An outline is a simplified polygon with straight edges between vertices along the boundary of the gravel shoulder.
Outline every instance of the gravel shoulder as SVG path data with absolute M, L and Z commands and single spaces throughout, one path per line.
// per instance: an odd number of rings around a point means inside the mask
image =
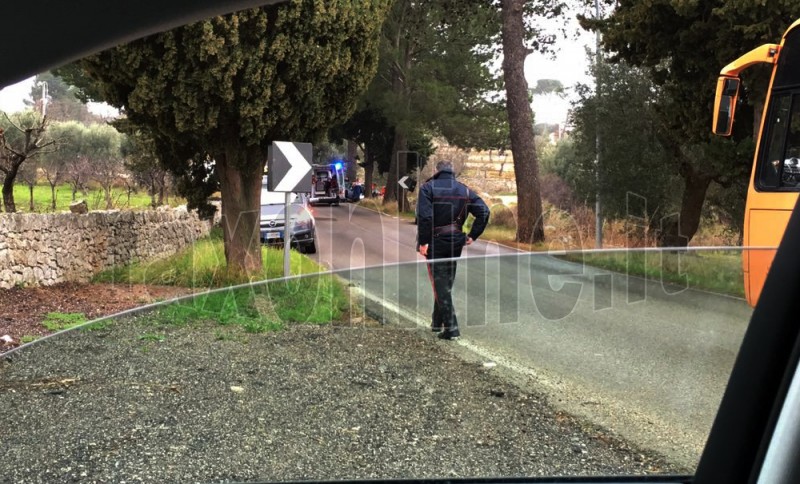
M 237 327 L 213 325 L 160 327 L 148 316 L 125 319 L 103 329 L 73 331 L 23 349 L 0 360 L 0 482 L 200 482 L 500 476 L 606 475 L 687 473 L 656 455 L 633 447 L 552 407 L 543 396 L 522 389 L 478 362 L 461 359 L 427 332 L 387 327 L 297 325 L 273 333 L 247 334 Z

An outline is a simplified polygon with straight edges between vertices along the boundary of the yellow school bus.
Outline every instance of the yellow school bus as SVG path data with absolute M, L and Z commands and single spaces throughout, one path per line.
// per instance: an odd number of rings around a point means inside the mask
M 800 18 L 787 30 L 779 44 L 765 44 L 747 53 L 722 69 L 717 85 L 713 125 L 713 133 L 728 137 L 731 133 L 740 87 L 740 73 L 752 65 L 767 63 L 773 66 L 760 127 L 748 191 L 744 224 L 744 247 L 778 247 L 800 191 Z M 744 282 L 748 304 L 755 305 L 761 292 L 766 276 L 775 254 L 774 250 L 745 250 L 743 256 Z

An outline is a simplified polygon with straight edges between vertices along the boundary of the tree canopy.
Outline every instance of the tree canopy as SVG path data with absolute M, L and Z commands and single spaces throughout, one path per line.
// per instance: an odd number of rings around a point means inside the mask
M 716 79 L 722 67 L 758 45 L 778 41 L 785 30 L 800 14 L 800 3 L 788 0 L 767 0 L 760 2 L 709 0 L 678 2 L 670 0 L 621 0 L 608 18 L 601 20 L 581 19 L 584 26 L 601 30 L 604 48 L 613 54 L 611 61 L 625 61 L 631 65 L 643 68 L 652 80 L 658 92 L 659 139 L 671 157 L 673 169 L 683 178 L 684 188 L 680 216 L 663 235 L 662 243 L 666 245 L 685 245 L 695 234 L 708 187 L 713 182 L 725 187 L 738 185 L 750 172 L 752 152 L 747 154 L 745 147 L 750 146 L 754 123 L 760 114 L 769 73 L 764 68 L 749 71 L 745 80 L 753 94 L 737 113 L 738 122 L 731 140 L 714 139 L 710 131 Z
M 658 103 L 650 79 L 642 70 L 621 62 L 616 64 L 602 63 L 592 69 L 602 69 L 601 77 L 615 81 L 605 85 L 601 96 L 597 96 L 593 89 L 584 85 L 578 87 L 579 98 L 574 105 L 570 121 L 574 129 L 570 141 L 559 145 L 558 149 L 548 154 L 547 167 L 566 181 L 578 199 L 593 204 L 598 190 L 603 202 L 604 215 L 612 219 L 631 217 L 646 221 L 658 232 L 661 217 L 678 209 L 680 201 L 673 188 L 679 177 L 671 165 L 668 154 L 659 142 L 657 132 L 660 128 L 655 110 Z M 599 187 L 596 181 L 596 138 L 598 134 L 603 141 L 600 146 Z
M 397 179 L 415 168 L 416 161 L 405 159 L 414 141 L 433 136 L 443 136 L 453 143 L 467 147 L 496 142 L 491 137 L 497 138 L 495 128 L 502 119 L 502 107 L 488 95 L 499 88 L 499 82 L 489 67 L 494 55 L 493 44 L 499 32 L 499 17 L 496 9 L 488 2 L 466 2 L 454 0 L 395 0 L 382 30 L 379 69 L 362 106 L 379 113 L 391 132 L 392 144 L 385 202 L 397 201 L 404 208 L 404 197 L 397 197 Z
M 261 262 L 258 228 L 258 208 L 267 146 L 274 140 L 313 141 L 353 111 L 358 98 L 373 77 L 378 62 L 378 36 L 389 0 L 344 0 L 334 4 L 309 0 L 294 1 L 216 17 L 126 44 L 79 61 L 69 81 L 84 88 L 85 92 L 124 110 L 129 122 L 152 137 L 162 163 L 183 176 L 212 159 L 221 184 L 225 249 L 229 269 L 246 272 L 259 271 Z

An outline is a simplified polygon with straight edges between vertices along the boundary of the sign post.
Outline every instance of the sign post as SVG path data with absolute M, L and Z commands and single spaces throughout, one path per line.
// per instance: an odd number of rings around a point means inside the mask
M 292 193 L 286 191 L 285 196 L 284 225 L 284 277 L 291 275 L 290 264 L 291 236 L 292 233 L 290 207 L 291 209 L 291 197 Z
M 275 141 L 268 151 L 268 160 L 267 164 L 268 176 L 268 191 L 285 193 L 284 226 L 283 236 L 284 242 L 284 276 L 289 277 L 290 273 L 290 254 L 292 233 L 291 204 L 291 197 L 292 193 L 304 192 L 310 189 L 313 148 L 310 143 L 303 143 Z

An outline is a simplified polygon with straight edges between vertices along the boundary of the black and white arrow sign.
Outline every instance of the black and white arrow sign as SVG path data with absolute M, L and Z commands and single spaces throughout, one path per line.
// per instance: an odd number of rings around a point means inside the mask
M 313 148 L 310 143 L 302 143 L 279 141 L 275 141 L 269 149 L 268 164 L 268 189 L 274 192 L 297 193 L 310 191 Z
M 409 178 L 408 174 L 399 180 L 398 183 L 403 189 L 408 189 L 406 182 Z

